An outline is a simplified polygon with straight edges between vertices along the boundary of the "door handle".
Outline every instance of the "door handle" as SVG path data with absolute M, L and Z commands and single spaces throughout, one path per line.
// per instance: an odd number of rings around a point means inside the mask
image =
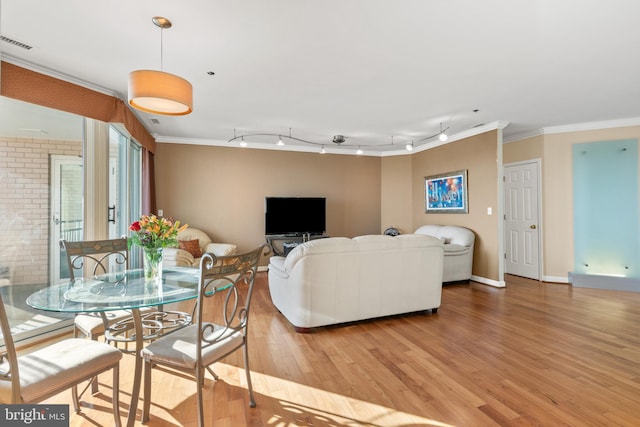
M 534 224 L 530 226 L 531 229 L 535 229 L 538 227 Z
M 116 224 L 115 223 L 116 221 L 115 216 L 115 212 L 116 206 L 114 205 L 108 207 L 108 222 Z

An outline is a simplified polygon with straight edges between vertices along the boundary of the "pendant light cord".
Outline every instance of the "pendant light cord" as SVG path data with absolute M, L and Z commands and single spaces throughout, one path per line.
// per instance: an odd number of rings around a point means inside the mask
M 163 34 L 164 28 L 161 27 L 160 42 L 160 70 L 163 71 Z

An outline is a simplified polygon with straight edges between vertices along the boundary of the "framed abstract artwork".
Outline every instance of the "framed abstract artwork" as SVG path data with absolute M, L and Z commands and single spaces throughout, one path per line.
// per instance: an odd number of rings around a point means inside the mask
M 430 176 L 425 177 L 425 197 L 426 213 L 468 213 L 468 199 L 467 176 L 467 169 Z

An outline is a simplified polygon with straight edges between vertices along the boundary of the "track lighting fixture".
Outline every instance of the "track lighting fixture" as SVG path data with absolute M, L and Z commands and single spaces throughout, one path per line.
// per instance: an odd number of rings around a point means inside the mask
M 323 154 L 326 153 L 325 146 L 327 142 L 316 142 L 294 136 L 290 127 L 288 135 L 276 133 L 249 133 L 238 135 L 234 128 L 234 136 L 227 141 L 230 143 L 240 139 L 240 146 L 246 146 L 245 137 L 277 137 L 277 146 L 284 146 L 287 139 L 296 142 L 313 145 L 320 147 L 319 153 Z M 449 127 L 444 128 L 440 122 L 440 131 L 434 134 L 418 139 L 414 139 L 404 145 L 407 151 L 413 151 L 416 146 L 423 142 L 437 137 L 442 141 L 446 141 L 449 137 L 445 134 Z M 334 135 L 330 141 L 337 147 L 354 147 L 348 143 L 348 138 L 343 135 Z M 370 145 L 373 147 L 386 147 L 397 146 L 394 142 L 394 136 L 391 136 L 391 144 L 380 144 Z M 356 154 L 363 155 L 363 149 L 358 144 Z
M 440 129 L 439 140 L 443 142 L 444 142 L 448 140 L 448 137 L 445 132 L 442 128 L 442 121 L 440 124 Z

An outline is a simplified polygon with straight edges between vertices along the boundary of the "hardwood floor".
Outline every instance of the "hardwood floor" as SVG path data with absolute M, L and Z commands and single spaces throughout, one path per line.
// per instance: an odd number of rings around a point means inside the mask
M 406 427 L 430 426 L 563 425 L 579 426 L 640 425 L 640 293 L 593 290 L 561 284 L 545 284 L 508 275 L 506 289 L 498 289 L 475 283 L 445 286 L 442 305 L 437 314 L 415 314 L 322 329 L 309 334 L 297 334 L 270 302 L 266 273 L 260 274 L 252 307 L 250 357 L 257 407 L 250 410 L 240 353 L 215 366 L 220 379 L 217 383 L 208 378 L 205 384 L 206 417 L 209 425 L 218 427 L 261 426 L 383 426 Z M 155 370 L 150 426 L 195 426 L 196 404 L 194 380 Z M 104 374 L 100 379 L 102 392 L 84 399 L 88 402 L 81 415 L 71 414 L 71 425 L 111 425 L 109 377 Z M 121 405 L 124 422 L 129 394 L 134 356 L 124 356 L 121 368 Z M 49 403 L 70 403 L 69 392 L 50 399 Z

